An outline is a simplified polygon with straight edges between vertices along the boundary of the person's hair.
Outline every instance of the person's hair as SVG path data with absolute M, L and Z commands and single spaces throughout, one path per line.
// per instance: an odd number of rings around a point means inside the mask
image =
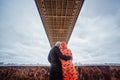
M 60 41 L 57 41 L 55 44 L 55 46 L 59 47 L 60 43 Z

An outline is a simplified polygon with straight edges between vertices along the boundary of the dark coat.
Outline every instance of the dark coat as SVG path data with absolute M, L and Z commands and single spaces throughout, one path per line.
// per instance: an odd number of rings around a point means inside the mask
M 60 58 L 64 60 L 69 60 L 73 58 L 70 56 L 61 55 L 63 54 L 61 53 L 59 48 L 55 46 L 56 47 L 53 47 L 50 51 L 50 52 L 48 56 L 48 61 L 49 61 L 51 65 L 50 70 L 50 80 L 62 80 L 62 70 L 61 63 L 59 59 Z

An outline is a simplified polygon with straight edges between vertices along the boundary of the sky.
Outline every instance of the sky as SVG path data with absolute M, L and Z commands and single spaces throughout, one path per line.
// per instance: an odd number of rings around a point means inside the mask
M 72 50 L 73 56 L 73 62 L 76 63 L 87 64 L 91 64 L 96 63 L 94 64 L 113 63 L 120 63 L 120 4 L 119 6 L 120 0 L 85 0 L 83 6 L 79 15 L 68 44 L 68 47 Z M 51 48 L 42 23 L 35 3 L 34 0 L 0 0 L 0 62 L 8 63 L 27 64 L 38 64 L 36 63 L 43 64 L 49 64 L 47 57 Z

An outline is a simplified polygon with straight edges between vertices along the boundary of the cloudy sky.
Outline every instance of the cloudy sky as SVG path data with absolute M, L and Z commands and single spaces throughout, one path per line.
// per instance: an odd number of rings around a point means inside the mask
M 84 64 L 91 63 L 120 63 L 120 4 L 119 6 L 120 0 L 85 0 L 74 29 L 68 44 L 68 46 L 72 51 L 73 53 L 74 63 L 80 63 Z M 37 9 L 34 0 L 0 0 L 0 62 L 9 63 L 17 63 L 21 64 L 23 63 L 27 64 L 31 63 L 34 64 L 38 63 L 43 64 L 49 64 L 47 60 L 48 53 L 51 48 L 50 46 L 45 32 Z

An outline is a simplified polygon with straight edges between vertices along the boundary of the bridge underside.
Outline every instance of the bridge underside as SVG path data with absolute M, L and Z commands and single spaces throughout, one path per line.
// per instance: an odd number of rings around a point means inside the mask
M 54 45 L 56 41 L 66 41 L 68 43 L 70 37 L 75 24 L 80 11 L 83 4 L 84 0 L 35 0 L 38 10 L 42 20 L 43 24 L 45 30 L 51 46 L 52 48 L 53 46 Z

